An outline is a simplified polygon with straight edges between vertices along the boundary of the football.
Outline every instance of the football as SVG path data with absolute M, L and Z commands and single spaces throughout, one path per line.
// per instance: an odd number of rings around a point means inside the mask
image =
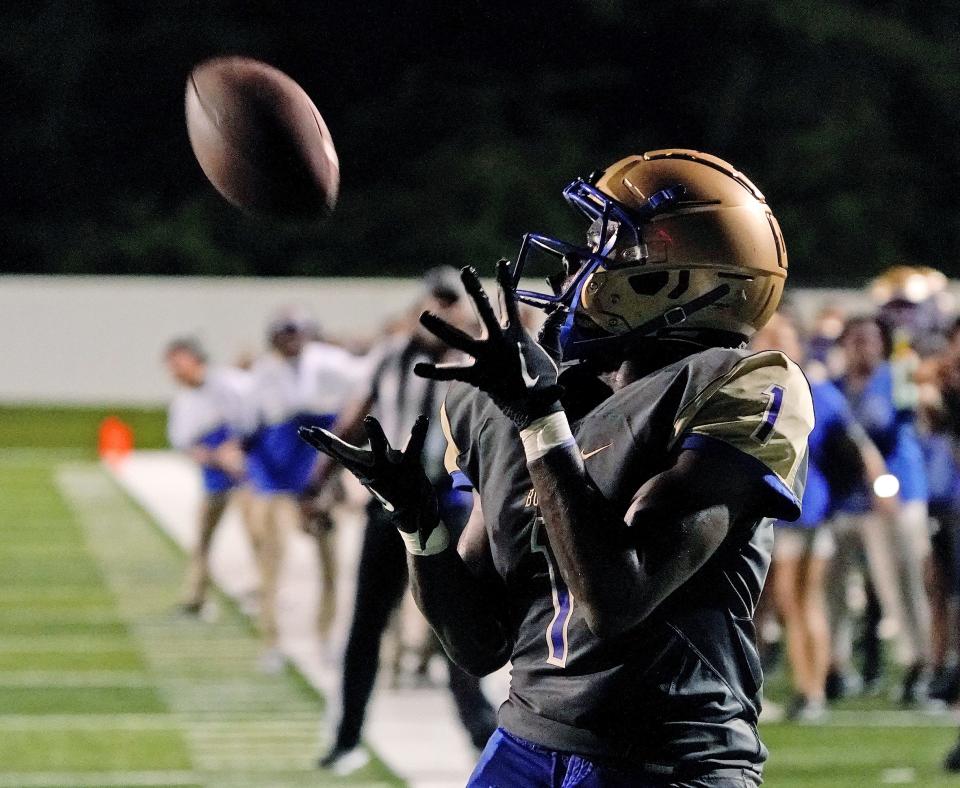
M 270 65 L 244 57 L 218 57 L 201 63 L 193 69 L 186 83 L 186 118 L 189 141 L 203 172 L 223 197 L 246 212 L 275 218 L 302 221 L 324 217 L 334 209 L 339 185 L 339 162 L 329 131 L 314 103 L 293 79 Z

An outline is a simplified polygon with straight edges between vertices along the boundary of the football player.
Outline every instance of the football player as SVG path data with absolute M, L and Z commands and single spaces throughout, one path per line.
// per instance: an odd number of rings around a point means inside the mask
M 461 273 L 485 330 L 475 339 L 427 313 L 423 325 L 471 358 L 463 363 L 419 366 L 425 377 L 453 381 L 440 415 L 448 439 L 447 468 L 475 490 L 475 512 L 457 546 L 451 544 L 418 460 L 426 429 L 425 418 L 416 425 L 404 452 L 391 447 L 376 421 L 368 418 L 369 451 L 345 444 L 319 429 L 305 436 L 350 467 L 384 504 L 407 544 L 414 596 L 453 659 L 481 675 L 512 661 L 511 691 L 470 782 L 470 786 L 645 786 L 758 785 L 767 752 L 757 733 L 761 678 L 751 618 L 770 561 L 771 518 L 798 518 L 813 411 L 809 387 L 799 368 L 779 351 L 751 353 L 742 344 L 777 308 L 788 269 L 780 228 L 759 190 L 740 172 L 716 157 L 689 150 L 663 150 L 623 159 L 596 176 L 571 182 L 563 196 L 589 220 L 588 244 L 580 247 L 543 235 L 527 235 L 515 265 L 498 264 L 499 319 L 471 268 Z M 561 403 L 557 358 L 609 374 L 613 393 L 572 423 Z M 537 252 L 556 261 L 547 293 L 520 289 L 521 278 Z M 541 306 L 550 313 L 538 343 L 520 325 L 518 301 Z

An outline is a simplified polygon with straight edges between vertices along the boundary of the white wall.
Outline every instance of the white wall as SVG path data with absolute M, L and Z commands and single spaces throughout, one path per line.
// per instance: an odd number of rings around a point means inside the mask
M 405 311 L 417 296 L 415 280 L 378 279 L 258 279 L 127 277 L 58 277 L 0 276 L 0 401 L 105 404 L 160 404 L 173 392 L 160 361 L 163 346 L 174 336 L 189 334 L 200 337 L 215 361 L 231 361 L 241 354 L 258 352 L 263 348 L 264 326 L 277 308 L 293 303 L 307 306 L 328 333 L 339 336 L 373 335 L 385 319 Z M 823 298 L 864 299 L 858 291 L 793 291 L 793 297 L 801 313 L 811 311 Z
M 300 304 L 308 307 L 325 329 L 335 335 L 373 334 L 387 317 L 400 313 L 416 298 L 417 286 L 413 280 L 160 278 L 94 277 L 34 277 L 0 276 L 0 401 L 37 401 L 71 403 L 148 404 L 163 403 L 172 391 L 161 363 L 162 349 L 171 338 L 185 334 L 198 336 L 216 361 L 231 361 L 243 353 L 259 353 L 264 345 L 264 329 L 272 314 L 283 305 Z

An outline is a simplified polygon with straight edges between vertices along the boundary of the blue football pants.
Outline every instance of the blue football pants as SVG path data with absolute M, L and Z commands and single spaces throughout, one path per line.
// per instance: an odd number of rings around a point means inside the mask
M 467 784 L 467 788 L 754 788 L 761 784 L 760 777 L 753 771 L 733 768 L 715 770 L 707 774 L 686 780 L 653 777 L 598 763 L 577 755 L 552 751 L 514 736 L 498 727 L 488 742 L 472 775 Z

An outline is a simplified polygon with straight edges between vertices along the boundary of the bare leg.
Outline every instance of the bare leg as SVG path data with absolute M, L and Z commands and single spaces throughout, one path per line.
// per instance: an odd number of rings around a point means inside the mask
M 229 492 L 206 494 L 199 510 L 198 537 L 192 553 L 187 576 L 183 605 L 187 607 L 199 609 L 204 602 L 209 580 L 209 553 L 214 531 L 222 516 L 229 499 Z
M 321 585 L 318 603 L 317 628 L 320 638 L 325 639 L 329 635 L 336 613 L 336 587 L 338 564 L 337 566 L 335 534 L 333 530 L 323 529 L 316 535 L 318 550 L 319 564 L 321 575 Z
M 857 561 L 858 548 L 861 542 L 859 529 L 854 516 L 839 515 L 834 522 L 834 534 L 837 545 L 832 570 L 827 578 L 826 586 L 830 632 L 831 654 L 831 667 L 840 674 L 846 675 L 850 668 L 852 653 L 852 626 L 847 598 L 847 584 L 850 573 Z
M 281 553 L 281 543 L 277 513 L 277 507 L 283 496 L 271 494 L 255 494 L 250 502 L 248 524 L 254 554 L 260 575 L 260 606 L 259 621 L 261 633 L 267 648 L 275 648 L 277 639 L 276 608 L 276 595 Z
M 792 674 L 794 688 L 797 693 L 806 697 L 811 681 L 808 641 L 803 613 L 798 593 L 799 575 L 802 560 L 791 556 L 790 558 L 778 558 L 775 576 L 774 590 L 777 606 L 785 629 L 787 652 Z
M 929 522 L 926 503 L 922 501 L 912 501 L 903 504 L 894 524 L 895 546 L 898 563 L 900 591 L 904 604 L 904 635 L 910 639 L 914 647 L 916 663 L 929 663 L 931 650 L 931 625 L 929 600 L 924 587 L 924 569 L 930 555 Z
M 806 696 L 813 701 L 823 701 L 825 697 L 825 683 L 830 664 L 831 646 L 825 593 L 824 589 L 826 569 L 830 559 L 811 554 L 807 559 L 800 590 L 808 640 L 808 656 L 810 660 L 809 683 Z

